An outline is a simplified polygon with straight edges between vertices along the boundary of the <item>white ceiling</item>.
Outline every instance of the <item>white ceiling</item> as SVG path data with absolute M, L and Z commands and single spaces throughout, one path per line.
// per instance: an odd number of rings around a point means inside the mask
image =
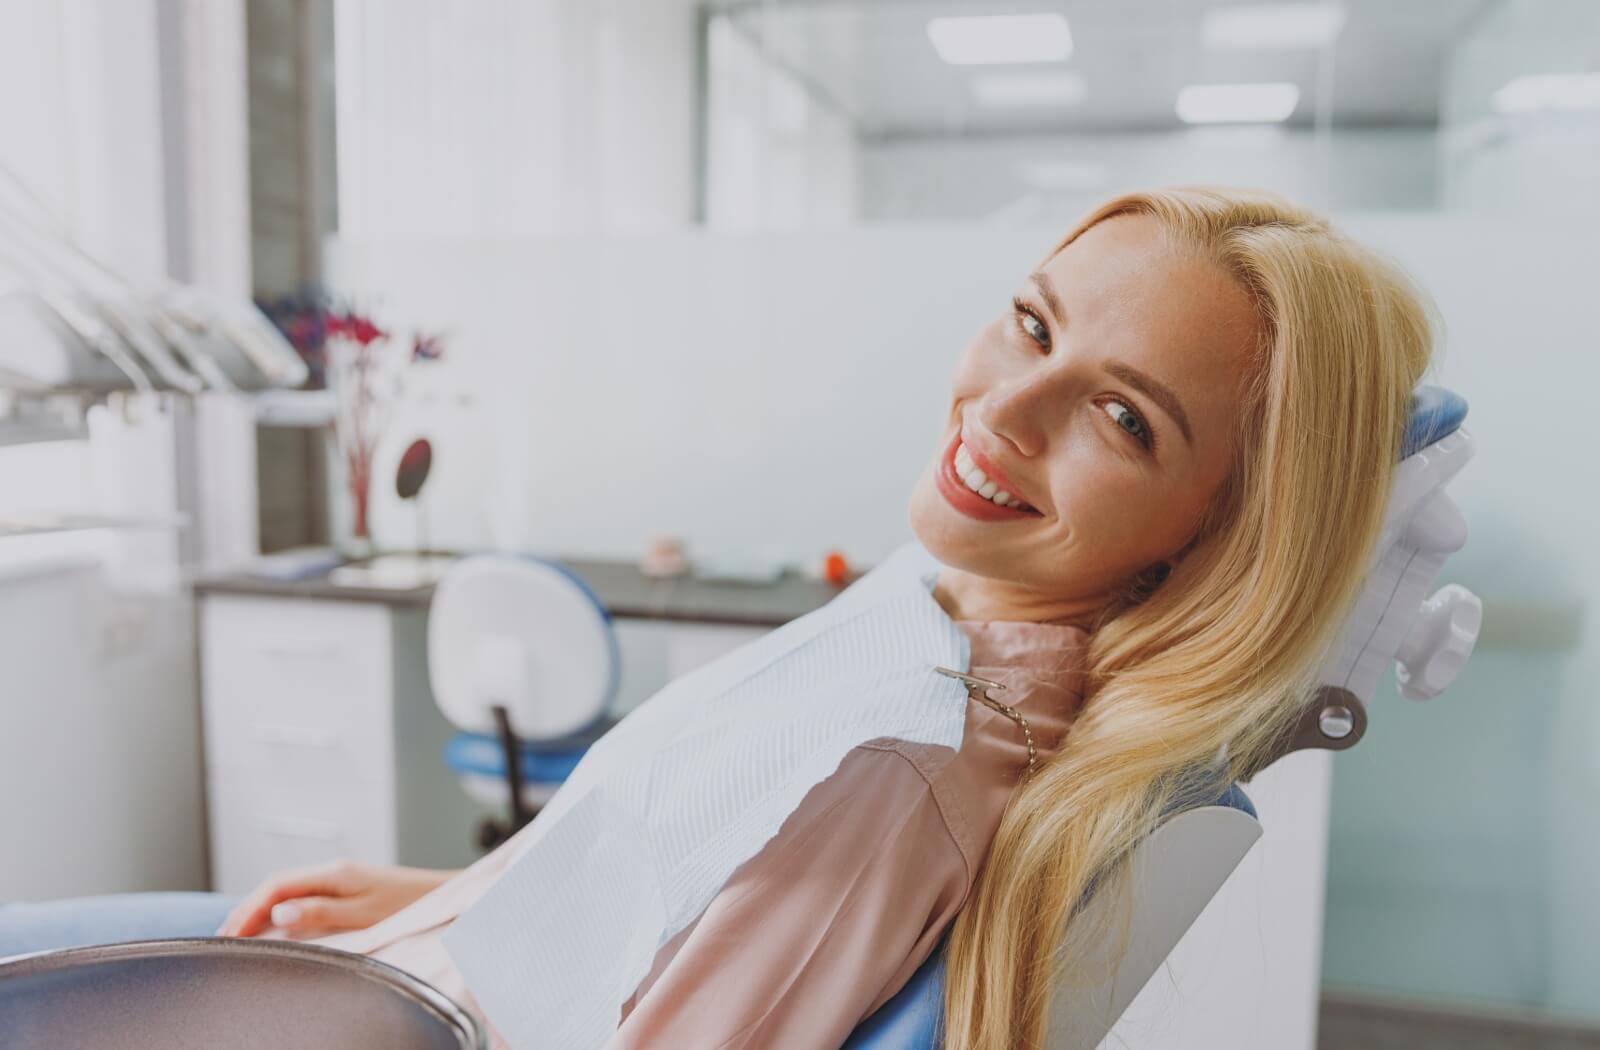
M 760 0 L 722 8 L 733 24 L 808 85 L 813 94 L 848 115 L 863 136 L 884 138 L 1036 132 L 1097 132 L 1175 128 L 1174 100 L 1185 84 L 1290 81 L 1300 86 L 1301 100 L 1291 123 L 1311 123 L 1317 96 L 1319 54 L 1307 51 L 1212 51 L 1201 46 L 1200 27 L 1203 12 L 1238 0 L 911 0 Z M 1434 125 L 1446 57 L 1453 45 L 1495 0 L 1344 0 L 1350 16 L 1331 52 L 1333 116 L 1336 125 Z M 1032 12 L 1058 10 L 1069 20 L 1075 47 L 1070 60 L 1047 66 L 956 67 L 945 64 L 934 51 L 926 31 L 928 20 L 941 15 Z M 986 72 L 1048 69 L 1076 70 L 1086 82 L 1086 99 L 1076 106 L 995 107 L 978 104 L 972 95 L 972 77 Z

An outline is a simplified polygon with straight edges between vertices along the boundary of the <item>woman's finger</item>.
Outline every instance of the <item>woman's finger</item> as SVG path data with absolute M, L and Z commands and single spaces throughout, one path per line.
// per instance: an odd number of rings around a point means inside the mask
M 349 892 L 349 865 L 335 864 L 321 867 L 287 872 L 270 878 L 245 898 L 230 914 L 218 931 L 218 936 L 249 937 L 261 932 L 271 924 L 271 910 L 281 902 L 298 897 Z
M 295 934 L 317 931 L 349 930 L 366 926 L 370 922 L 365 910 L 359 903 L 359 898 L 343 898 L 311 896 L 282 901 L 270 909 L 271 924 Z

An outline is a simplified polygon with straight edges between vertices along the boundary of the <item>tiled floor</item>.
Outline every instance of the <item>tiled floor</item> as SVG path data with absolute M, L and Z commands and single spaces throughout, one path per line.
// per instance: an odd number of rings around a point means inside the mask
M 1586 1031 L 1570 1025 L 1557 1025 L 1521 1018 L 1467 1015 L 1454 1016 L 1439 1010 L 1329 998 L 1322 1002 L 1317 1050 L 1600 1050 L 1600 1030 Z

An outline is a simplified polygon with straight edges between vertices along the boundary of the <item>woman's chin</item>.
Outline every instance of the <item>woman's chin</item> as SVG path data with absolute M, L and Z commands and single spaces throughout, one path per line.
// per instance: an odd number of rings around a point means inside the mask
M 931 468 L 918 483 L 908 507 L 909 524 L 916 539 L 937 561 L 946 566 L 982 573 L 984 558 L 983 526 L 953 509 L 936 489 Z

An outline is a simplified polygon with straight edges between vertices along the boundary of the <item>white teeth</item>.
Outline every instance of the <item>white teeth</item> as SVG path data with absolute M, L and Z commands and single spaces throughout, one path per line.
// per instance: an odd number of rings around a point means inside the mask
M 964 444 L 958 444 L 954 458 L 956 472 L 966 486 L 975 493 L 999 505 L 1014 508 L 1020 508 L 1025 505 L 1006 491 L 999 489 L 997 483 L 989 480 L 982 470 L 978 468 Z
M 966 445 L 956 445 L 955 450 L 955 472 L 965 485 L 983 498 L 1003 507 L 1021 507 L 1027 505 L 994 482 L 990 482 L 988 475 L 978 469 L 978 464 L 973 463 L 973 454 L 966 450 Z

